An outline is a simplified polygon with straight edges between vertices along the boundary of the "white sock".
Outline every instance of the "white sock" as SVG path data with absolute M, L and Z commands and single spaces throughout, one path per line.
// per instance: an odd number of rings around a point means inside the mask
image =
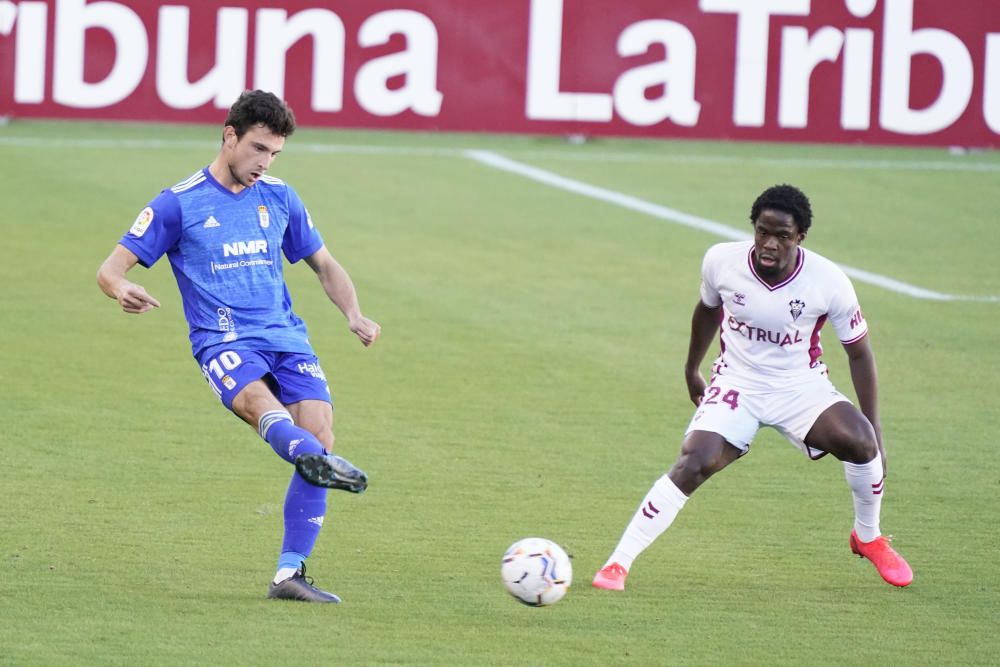
M 654 484 L 633 516 L 617 546 L 605 566 L 616 562 L 627 570 L 631 569 L 634 559 L 669 527 L 688 499 L 667 476 L 663 475 Z
M 293 576 L 298 570 L 295 568 L 286 567 L 278 569 L 273 580 L 273 584 L 277 584 Z
M 880 510 L 884 485 L 884 477 L 881 456 L 877 455 L 872 461 L 864 464 L 856 464 L 848 462 L 843 462 L 846 480 L 852 491 L 855 514 L 854 529 L 859 539 L 863 542 L 870 542 L 880 536 Z

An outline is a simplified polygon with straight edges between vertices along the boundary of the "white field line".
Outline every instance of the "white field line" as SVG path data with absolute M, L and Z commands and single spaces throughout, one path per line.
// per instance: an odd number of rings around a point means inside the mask
M 294 143 L 295 151 L 363 155 L 467 157 L 489 166 L 517 174 L 551 186 L 603 201 L 678 224 L 685 225 L 729 240 L 746 240 L 750 235 L 720 223 L 655 204 L 617 192 L 593 186 L 511 160 L 491 151 L 429 147 L 385 146 L 358 144 Z M 738 162 L 782 167 L 906 170 L 972 171 L 1000 171 L 1000 163 L 943 161 L 794 159 L 772 158 L 745 158 L 736 156 L 686 155 L 611 152 L 606 153 L 554 150 L 550 151 L 519 151 L 517 155 L 539 159 L 644 161 L 657 160 L 681 163 L 717 164 Z M 0 146 L 64 149 L 68 148 L 164 150 L 217 149 L 217 143 L 191 140 L 123 139 L 32 137 L 0 137 Z M 915 286 L 884 276 L 840 264 L 847 274 L 860 281 L 919 299 L 946 301 L 1000 302 L 1000 296 L 968 296 L 947 294 Z
M 490 151 L 468 150 L 466 156 L 489 167 L 513 173 L 549 186 L 608 203 L 730 240 L 750 240 L 751 235 L 714 221 L 689 214 L 615 191 L 590 185 L 515 161 Z M 1000 296 L 967 296 L 947 294 L 911 285 L 882 275 L 840 264 L 841 268 L 854 279 L 895 292 L 919 299 L 942 301 L 969 301 L 1000 302 Z
M 875 160 L 853 159 L 765 158 L 748 156 L 663 153 L 583 150 L 525 150 L 514 149 L 507 151 L 525 159 L 563 160 L 572 161 L 664 162 L 680 164 L 714 165 L 745 164 L 769 167 L 864 170 L 971 172 L 1000 172 L 1000 162 L 967 160 L 968 156 L 958 156 L 953 160 Z M 0 146 L 40 148 L 64 148 L 97 149 L 110 148 L 176 150 L 202 149 L 213 150 L 219 145 L 214 142 L 184 140 L 23 137 L 3 136 L 0 128 Z M 301 152 L 365 155 L 426 156 L 456 157 L 466 154 L 465 149 L 455 148 L 353 144 L 300 143 L 296 141 L 290 148 Z
M 692 154 L 608 152 L 589 151 L 574 152 L 566 150 L 536 151 L 517 151 L 518 157 L 529 159 L 541 159 L 579 161 L 649 162 L 653 161 L 697 165 L 729 165 L 740 164 L 769 167 L 863 170 L 1000 172 L 1000 162 L 965 161 L 960 156 L 953 161 L 943 160 L 876 160 L 854 159 L 786 158 L 765 158 L 748 156 Z

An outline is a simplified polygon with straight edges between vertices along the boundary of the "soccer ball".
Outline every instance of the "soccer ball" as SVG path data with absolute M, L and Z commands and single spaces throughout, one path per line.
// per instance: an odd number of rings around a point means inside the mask
M 564 597 L 572 582 L 572 565 L 569 557 L 561 546 L 545 538 L 531 537 L 517 541 L 509 547 L 502 558 L 501 573 L 502 580 L 509 593 L 521 602 L 530 606 L 544 606 L 554 604 Z

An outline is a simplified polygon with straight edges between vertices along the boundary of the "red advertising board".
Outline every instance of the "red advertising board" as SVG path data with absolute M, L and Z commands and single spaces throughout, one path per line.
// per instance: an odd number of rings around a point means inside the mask
M 170 3 L 135 0 L 0 0 L 0 115 L 23 117 L 125 119 L 215 123 L 243 88 L 267 88 L 288 99 L 302 125 L 339 127 L 795 141 L 1000 147 L 1000 4 L 991 0 L 649 0 L 520 0 L 458 3 L 451 0 L 286 0 L 180 0 Z

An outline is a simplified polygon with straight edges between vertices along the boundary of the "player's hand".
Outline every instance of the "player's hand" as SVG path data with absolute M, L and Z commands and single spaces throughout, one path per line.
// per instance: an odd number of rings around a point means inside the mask
M 350 330 L 356 335 L 363 345 L 367 347 L 374 343 L 380 334 L 381 329 L 379 324 L 363 316 L 359 316 L 349 322 Z
M 685 376 L 690 398 L 695 406 L 699 406 L 703 397 L 707 384 L 706 380 L 700 371 L 685 374 Z
M 145 289 L 141 286 L 131 282 L 125 281 L 119 290 L 116 295 L 116 299 L 121 306 L 124 312 L 131 314 L 140 314 L 156 308 L 160 307 L 160 303 L 153 297 L 147 293 Z

